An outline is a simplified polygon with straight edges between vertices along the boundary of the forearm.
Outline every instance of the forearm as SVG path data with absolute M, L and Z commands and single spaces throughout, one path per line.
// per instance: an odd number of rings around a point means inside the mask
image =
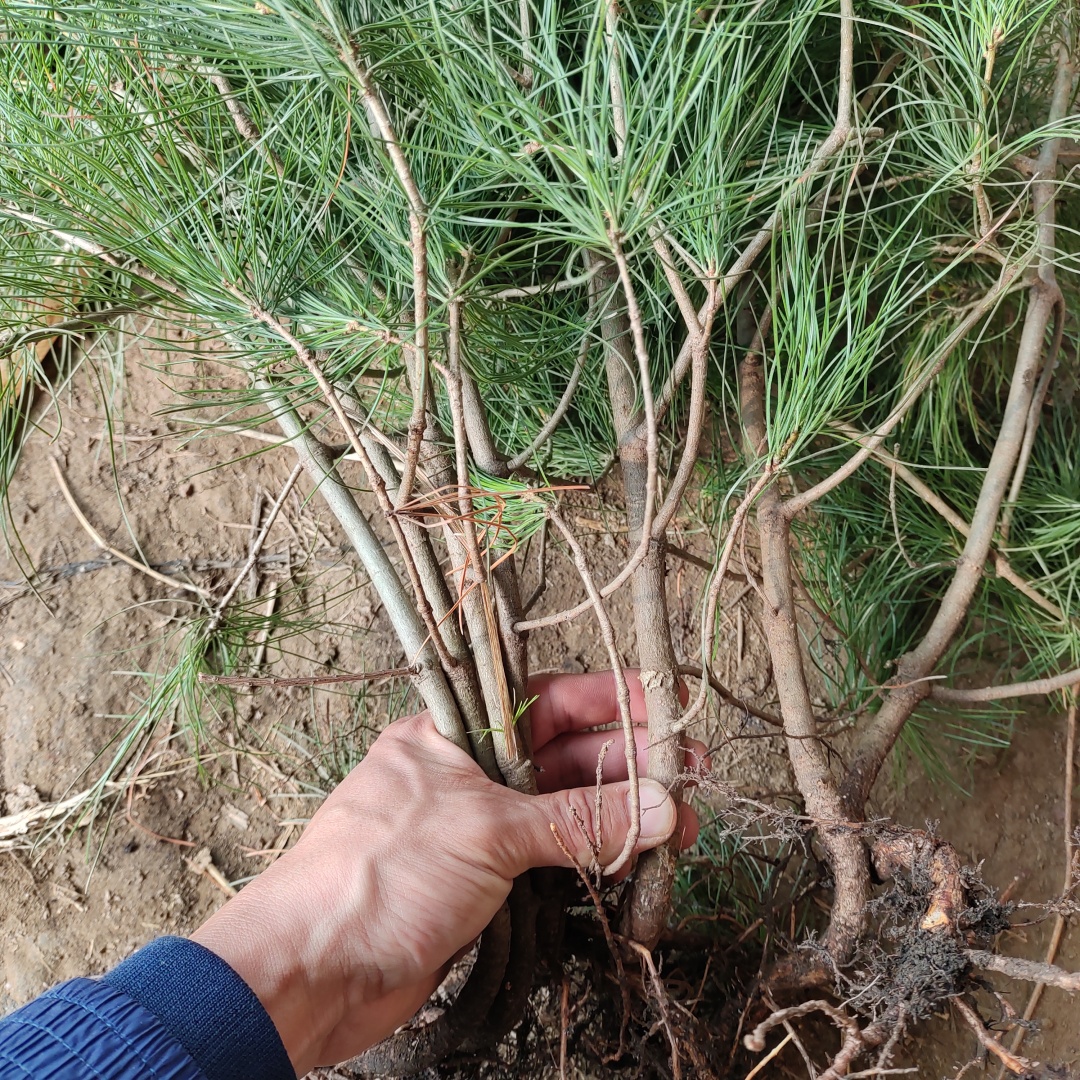
M 179 938 L 162 938 L 148 945 L 101 979 L 76 979 L 59 985 L 0 1022 L 0 1073 L 21 1076 L 94 1076 L 104 1080 L 143 1080 L 147 1075 L 168 1076 L 172 1080 L 295 1080 L 295 1074 L 273 1023 L 251 990 L 224 961 L 198 944 Z

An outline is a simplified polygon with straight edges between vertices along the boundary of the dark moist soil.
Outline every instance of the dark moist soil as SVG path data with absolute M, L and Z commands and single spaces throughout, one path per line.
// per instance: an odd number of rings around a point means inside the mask
M 163 669 L 167 635 L 180 628 L 193 598 L 103 558 L 64 502 L 48 459 L 55 456 L 80 507 L 109 542 L 184 577 L 190 565 L 212 566 L 189 576 L 221 596 L 247 554 L 254 502 L 275 499 L 291 468 L 289 452 L 278 448 L 249 458 L 261 445 L 236 436 L 186 442 L 160 410 L 175 398 L 135 347 L 127 356 L 128 381 L 112 453 L 93 379 L 79 375 L 61 406 L 62 425 L 53 441 L 54 416 L 31 438 L 11 491 L 17 542 L 0 561 L 0 790 L 8 814 L 82 792 L 98 774 L 97 756 L 150 692 L 144 673 Z M 238 886 L 291 844 L 316 804 L 308 784 L 328 789 L 395 707 L 386 692 L 368 692 L 360 708 L 356 690 L 269 689 L 242 696 L 228 721 L 208 715 L 198 766 L 186 733 L 168 724 L 147 752 L 139 785 L 106 803 L 93 829 L 66 833 L 44 845 L 0 829 L 0 1011 L 10 1011 L 62 978 L 103 972 L 157 934 L 189 932 L 228 898 L 222 886 L 192 866 L 210 862 L 222 881 Z M 1062 874 L 1063 720 L 1033 712 L 1021 717 L 1012 749 L 972 767 L 970 799 L 909 769 L 901 783 L 886 783 L 878 793 L 879 809 L 916 828 L 937 820 L 939 833 L 1014 899 L 1045 900 L 1059 892 Z M 267 642 L 264 669 L 282 676 L 395 667 L 402 659 L 385 619 L 330 517 L 302 479 L 267 544 L 250 602 L 261 609 L 276 588 L 278 610 L 301 602 L 318 617 L 307 633 Z M 577 958 L 566 970 L 570 1015 L 566 1077 L 668 1075 L 666 1034 L 657 1027 L 642 1060 L 599 1064 L 617 1040 L 617 1002 L 602 946 L 584 910 L 570 931 Z M 713 956 L 684 936 L 682 951 L 663 953 L 664 974 L 694 1015 L 682 1019 L 713 1063 L 726 1058 L 737 1018 L 733 991 L 754 972 L 758 956 L 744 947 Z M 561 1022 L 561 979 L 535 993 L 520 1045 L 506 1048 L 504 1066 L 474 1060 L 455 1070 L 459 1076 L 557 1076 Z M 694 733 L 714 747 L 714 769 L 724 780 L 749 797 L 791 789 L 784 754 L 772 739 L 726 741 L 715 720 Z M 720 674 L 736 692 L 762 706 L 769 675 L 753 604 L 735 584 L 724 610 L 724 628 L 743 646 L 724 655 Z M 584 619 L 533 635 L 534 670 L 584 671 L 608 666 L 591 622 Z M 626 539 L 618 530 L 617 492 L 575 500 L 572 509 L 598 577 L 620 567 Z M 1062 991 L 1047 990 L 1025 1052 L 1055 1062 L 1080 1061 L 1080 1015 Z M 909 1050 L 923 1077 L 951 1076 L 973 1053 L 973 1039 L 950 1018 L 930 1018 Z M 673 627 L 684 657 L 696 656 L 697 610 L 704 574 L 691 564 L 678 564 L 669 580 Z M 554 610 L 579 600 L 580 584 L 572 568 L 552 559 L 538 611 Z M 1001 950 L 1041 959 L 1051 922 L 1002 933 Z M 624 591 L 609 604 L 625 658 L 634 654 L 633 622 Z M 759 1076 L 806 1075 L 803 1061 L 789 1048 Z M 709 539 L 690 521 L 675 542 L 706 553 Z M 1067 937 L 1057 962 L 1080 968 L 1079 932 Z M 20 582 L 27 565 L 48 570 L 36 594 Z M 1012 987 L 1009 996 L 1022 1013 L 1027 987 Z M 730 733 L 744 722 L 728 710 L 720 719 Z M 526 561 L 525 591 L 535 582 L 534 558 Z M 819 1058 L 836 1042 L 828 1033 Z

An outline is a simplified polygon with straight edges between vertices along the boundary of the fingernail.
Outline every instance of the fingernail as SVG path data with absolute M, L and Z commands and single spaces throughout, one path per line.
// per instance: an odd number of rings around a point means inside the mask
M 641 808 L 641 818 L 640 843 L 654 845 L 667 839 L 673 833 L 677 818 L 676 808 L 665 787 L 657 782 L 649 779 L 642 779 L 639 783 L 639 792 Z

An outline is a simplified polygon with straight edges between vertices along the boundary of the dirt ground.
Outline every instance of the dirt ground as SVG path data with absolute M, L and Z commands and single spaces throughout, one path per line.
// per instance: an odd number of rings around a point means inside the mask
M 11 488 L 12 550 L 0 558 L 0 792 L 8 815 L 80 793 L 100 774 L 103 753 L 153 690 L 150 673 L 163 671 L 199 595 L 165 585 L 104 556 L 65 502 L 56 468 L 89 521 L 115 548 L 142 556 L 172 578 L 209 589 L 211 610 L 243 565 L 259 514 L 276 498 L 293 465 L 289 451 L 228 434 L 191 441 L 176 414 L 173 386 L 191 373 L 156 374 L 163 356 L 127 349 L 125 390 L 114 406 L 115 437 L 110 443 L 99 383 L 85 368 L 72 382 L 57 412 L 44 410 Z M 0 829 L 0 1013 L 16 1007 L 59 979 L 105 970 L 158 934 L 188 932 L 294 839 L 319 799 L 348 766 L 369 733 L 408 705 L 386 690 L 274 688 L 238 695 L 234 712 L 207 713 L 197 766 L 181 719 L 168 717 L 138 754 L 139 779 L 105 801 L 91 829 L 67 830 L 42 845 Z M 987 880 L 1028 900 L 1044 900 L 1059 891 L 1062 871 L 1063 720 L 1032 712 L 1020 722 L 1012 749 L 973 768 L 974 800 L 931 783 L 912 766 L 902 787 L 886 785 L 879 793 L 879 807 L 913 826 L 931 820 L 974 863 L 984 858 Z M 239 593 L 250 609 L 277 611 L 283 625 L 263 644 L 262 669 L 279 676 L 390 668 L 403 659 L 336 526 L 302 478 L 273 529 L 256 572 Z M 787 787 L 785 759 L 771 740 L 750 740 L 716 750 L 715 770 L 752 795 Z M 593 626 L 584 619 L 539 633 L 533 643 L 533 669 L 579 671 L 607 666 Z M 1027 1037 L 1028 1053 L 1051 1060 L 1080 1062 L 1080 1020 L 1063 993 L 1050 990 L 1039 1009 L 1040 1032 Z M 750 596 L 726 616 L 743 649 L 721 674 L 737 693 L 755 699 L 766 686 L 766 670 Z M 914 1054 L 923 1077 L 951 1076 L 973 1053 L 972 1039 L 943 1019 L 926 1030 Z M 596 495 L 578 498 L 573 508 L 599 576 L 617 564 L 624 539 Z M 686 562 L 672 581 L 672 619 L 687 658 L 695 655 L 702 570 Z M 580 586 L 571 569 L 549 558 L 548 586 L 536 610 L 552 610 L 579 599 Z M 1008 933 L 1008 951 L 1042 958 L 1048 924 Z M 632 622 L 623 596 L 612 610 L 627 660 L 634 653 Z M 1080 932 L 1071 934 L 1058 957 L 1065 967 L 1080 968 Z M 287 616 L 303 604 L 316 617 L 290 633 Z M 707 540 L 688 522 L 681 545 L 704 551 Z M 526 592 L 537 575 L 531 554 L 525 565 Z M 37 568 L 37 591 L 26 588 L 23 571 Z M 698 735 L 718 742 L 715 725 Z M 1026 991 L 1013 991 L 1020 1012 Z

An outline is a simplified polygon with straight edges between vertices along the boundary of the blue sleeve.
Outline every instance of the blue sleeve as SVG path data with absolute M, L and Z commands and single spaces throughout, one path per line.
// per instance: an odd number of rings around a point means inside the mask
M 297 1079 L 272 1021 L 245 982 L 217 955 L 187 939 L 168 937 L 152 942 L 101 979 L 77 979 L 58 985 L 0 1022 L 0 1080 L 284 1080 Z

